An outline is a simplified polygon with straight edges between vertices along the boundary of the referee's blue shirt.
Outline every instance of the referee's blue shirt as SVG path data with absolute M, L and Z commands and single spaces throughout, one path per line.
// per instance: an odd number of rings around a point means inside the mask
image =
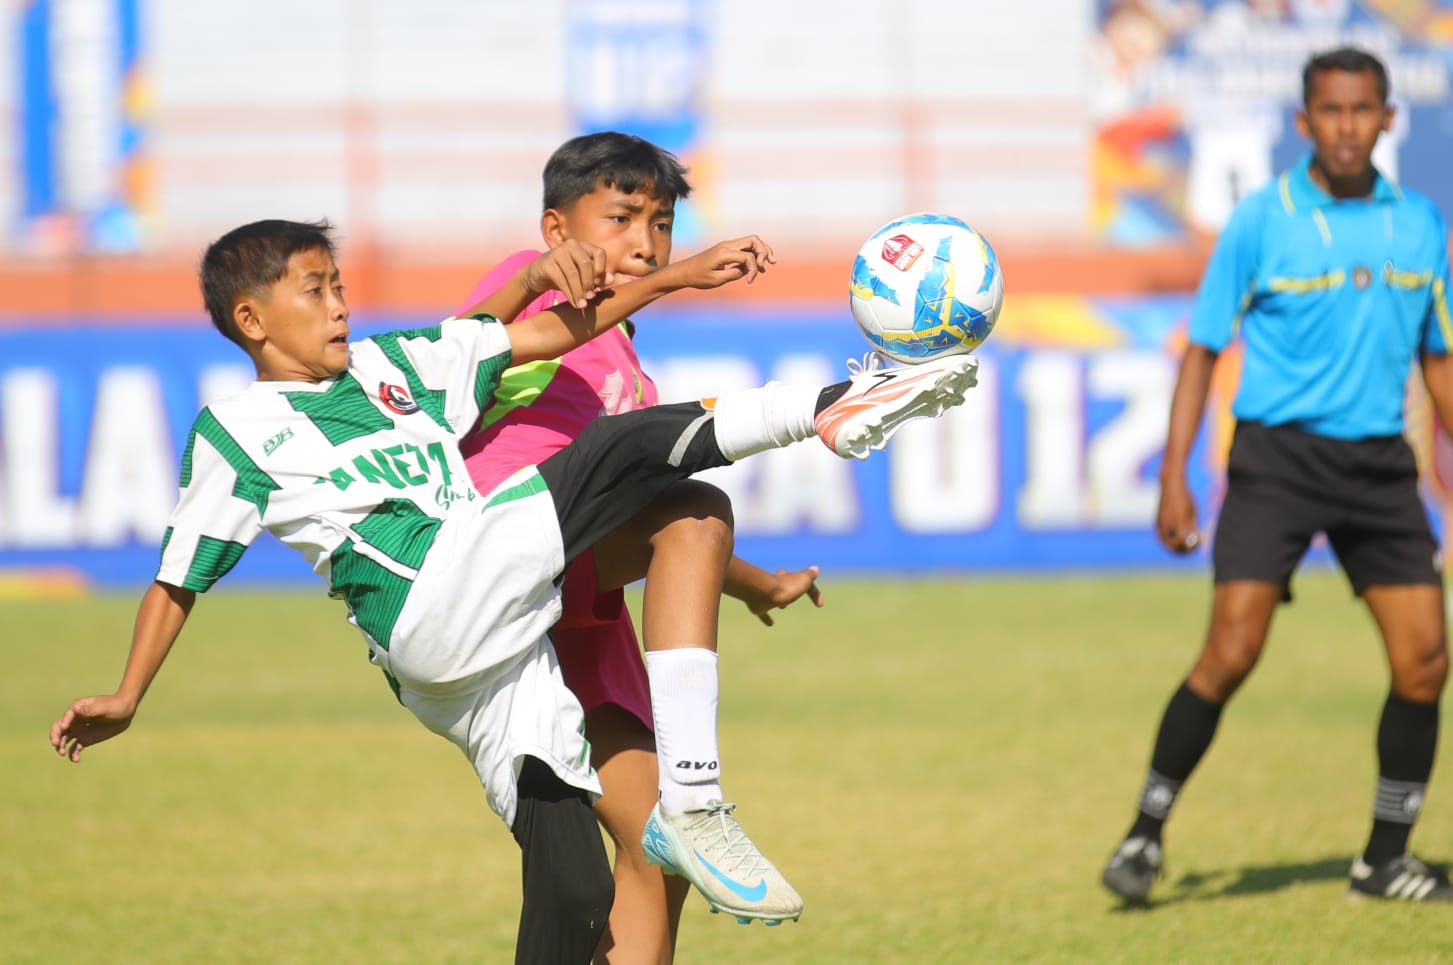
M 1369 199 L 1336 200 L 1310 180 L 1309 157 L 1239 203 L 1219 238 L 1199 289 L 1189 324 L 1189 339 L 1219 354 L 1240 329 L 1245 349 L 1240 386 L 1231 411 L 1238 419 L 1273 425 L 1290 425 L 1325 436 L 1348 439 L 1396 435 L 1402 432 L 1405 391 L 1411 364 L 1417 353 L 1447 354 L 1453 344 L 1448 297 L 1449 269 L 1447 229 L 1432 201 L 1377 175 Z

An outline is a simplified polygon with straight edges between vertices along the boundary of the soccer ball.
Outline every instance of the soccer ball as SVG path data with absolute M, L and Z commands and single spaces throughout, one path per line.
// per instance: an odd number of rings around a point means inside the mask
M 850 306 L 853 317 L 869 343 L 880 353 L 905 363 L 920 363 L 936 357 L 972 352 L 990 334 L 1002 306 L 1003 280 L 995 253 L 986 240 L 962 220 L 941 214 L 919 213 L 894 220 L 873 233 L 861 247 L 854 261 L 850 284 Z

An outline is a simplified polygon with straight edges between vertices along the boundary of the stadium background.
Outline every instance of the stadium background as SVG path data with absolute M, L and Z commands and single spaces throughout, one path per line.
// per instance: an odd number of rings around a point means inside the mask
M 767 379 L 832 381 L 863 347 L 845 310 L 850 255 L 873 228 L 903 212 L 934 209 L 965 217 L 994 241 L 1007 274 L 1007 302 L 970 403 L 937 424 L 909 427 L 887 454 L 856 466 L 809 446 L 770 454 L 712 477 L 734 495 L 742 554 L 771 566 L 819 562 L 834 572 L 1203 568 L 1205 559 L 1170 561 L 1151 538 L 1156 470 L 1186 311 L 1211 238 L 1236 198 L 1294 159 L 1303 147 L 1290 123 L 1305 53 L 1348 40 L 1374 49 L 1390 63 L 1401 123 L 1380 147 L 1379 164 L 1453 213 L 1452 4 L 1411 0 L 925 2 L 797 0 L 764 16 L 706 0 L 542 0 L 538 3 L 352 0 L 259 0 L 236 6 L 166 0 L 23 0 L 0 9 L 0 574 L 21 585 L 145 582 L 175 493 L 178 452 L 197 407 L 247 381 L 247 365 L 200 314 L 193 270 L 202 245 L 231 226 L 261 217 L 330 218 L 340 227 L 355 330 L 430 323 L 448 312 L 495 259 L 536 241 L 540 166 L 559 141 L 584 129 L 628 129 L 671 147 L 690 165 L 698 193 L 683 213 L 677 251 L 751 231 L 771 240 L 782 263 L 752 288 L 676 296 L 642 314 L 639 351 L 667 398 L 693 397 Z M 1214 507 L 1235 373 L 1223 370 L 1192 472 L 1203 506 Z M 1424 461 L 1430 504 L 1443 505 L 1446 453 L 1413 386 L 1410 428 Z M 267 582 L 303 578 L 303 567 L 269 540 L 248 552 L 237 576 Z

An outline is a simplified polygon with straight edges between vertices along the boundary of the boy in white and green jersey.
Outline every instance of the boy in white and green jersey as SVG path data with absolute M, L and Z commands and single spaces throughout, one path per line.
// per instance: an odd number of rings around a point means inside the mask
M 197 418 L 183 458 L 180 501 L 171 519 L 156 580 L 142 598 L 128 662 L 116 693 L 77 699 L 51 727 L 52 747 L 75 762 L 84 748 L 123 732 L 190 613 L 196 594 L 210 588 L 265 529 L 301 552 L 344 603 L 401 702 L 425 724 L 461 748 L 522 848 L 525 884 L 516 961 L 589 962 L 612 902 L 612 876 L 589 804 L 598 792 L 578 704 L 561 679 L 547 633 L 561 610 L 556 582 L 567 562 L 638 514 L 673 480 L 817 434 L 840 455 L 863 457 L 906 421 L 956 405 L 974 381 L 975 363 L 965 356 L 903 369 L 880 369 L 825 389 L 772 385 L 703 403 L 662 406 L 598 420 L 572 445 L 483 495 L 473 488 L 457 447 L 508 365 L 559 356 L 670 291 L 753 279 L 772 259 L 771 249 L 754 236 L 724 243 L 612 292 L 601 249 L 575 242 L 549 250 L 467 317 L 348 344 L 348 315 L 328 224 L 264 221 L 236 228 L 209 247 L 201 268 L 204 297 L 215 325 L 252 357 L 258 380 L 236 397 L 205 408 Z M 698 866 L 682 852 L 712 851 L 689 815 L 663 815 L 658 846 L 714 905 L 747 918 L 796 918 L 802 901 L 725 814 L 710 817 L 733 847 Z M 566 291 L 570 303 L 503 327 L 541 289 Z

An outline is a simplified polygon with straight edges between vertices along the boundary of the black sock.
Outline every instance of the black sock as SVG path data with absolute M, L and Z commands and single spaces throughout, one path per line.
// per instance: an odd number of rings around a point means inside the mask
M 1141 795 L 1137 817 L 1127 837 L 1144 836 L 1159 842 L 1163 827 L 1181 787 L 1204 755 L 1214 736 L 1224 704 L 1212 704 L 1194 692 L 1183 682 L 1167 704 L 1153 750 L 1151 763 Z
M 821 413 L 825 408 L 842 397 L 851 386 L 851 381 L 844 381 L 824 388 L 820 391 L 814 411 L 814 415 Z
M 1408 701 L 1390 693 L 1384 705 L 1377 734 L 1379 770 L 1372 831 L 1362 859 L 1375 867 L 1405 853 L 1412 826 L 1418 816 L 1435 757 L 1439 725 L 1439 704 Z

